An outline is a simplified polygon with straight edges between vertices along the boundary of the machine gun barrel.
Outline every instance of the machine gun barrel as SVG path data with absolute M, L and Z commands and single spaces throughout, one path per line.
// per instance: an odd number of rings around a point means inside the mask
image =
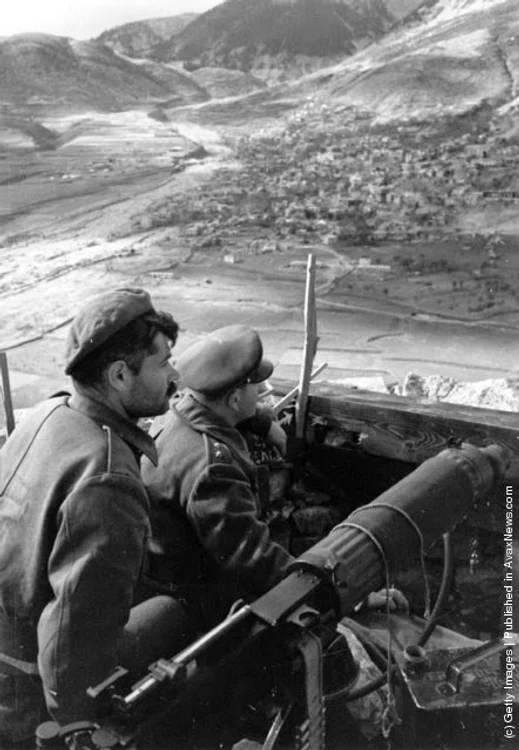
M 251 611 L 248 605 L 244 605 L 240 609 L 174 657 L 174 659 L 167 660 L 161 659 L 152 666 L 149 674 L 133 686 L 131 692 L 124 697 L 118 696 L 116 700 L 116 704 L 120 711 L 128 712 L 145 697 L 158 688 L 165 678 L 172 682 L 176 679 L 185 680 L 191 663 L 195 664 L 197 658 L 235 628 L 240 623 L 250 617 Z

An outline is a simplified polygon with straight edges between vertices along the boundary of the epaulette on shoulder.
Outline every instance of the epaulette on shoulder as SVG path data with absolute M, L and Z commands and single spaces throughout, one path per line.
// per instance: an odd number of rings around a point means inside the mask
M 233 462 L 232 456 L 230 450 L 226 444 L 207 435 L 205 434 L 208 453 L 208 460 L 209 464 L 232 464 Z

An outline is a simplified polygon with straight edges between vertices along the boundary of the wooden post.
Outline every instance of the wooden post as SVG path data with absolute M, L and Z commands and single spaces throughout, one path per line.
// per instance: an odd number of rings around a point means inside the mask
M 4 351 L 0 351 L 0 365 L 2 384 L 3 403 L 6 421 L 7 436 L 9 435 L 14 431 L 15 425 L 14 413 L 12 401 L 8 366 L 7 355 Z
M 304 314 L 305 334 L 302 364 L 299 383 L 295 414 L 295 435 L 296 439 L 302 440 L 304 435 L 310 381 L 314 358 L 316 353 L 318 341 L 317 328 L 317 320 L 315 294 L 315 256 L 311 253 L 308 257 L 305 298 Z

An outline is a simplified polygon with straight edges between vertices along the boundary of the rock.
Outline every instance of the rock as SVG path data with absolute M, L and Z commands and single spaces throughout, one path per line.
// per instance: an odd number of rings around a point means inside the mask
M 424 400 L 435 401 L 515 412 L 519 411 L 519 380 L 502 378 L 471 382 L 465 382 L 439 375 L 427 376 L 421 376 L 415 373 L 410 373 L 405 379 L 402 391 L 403 396 Z
M 415 373 L 409 373 L 406 377 L 403 386 L 402 395 L 413 398 L 424 399 L 443 400 L 452 389 L 456 382 L 454 379 L 439 375 L 427 376 L 422 376 Z

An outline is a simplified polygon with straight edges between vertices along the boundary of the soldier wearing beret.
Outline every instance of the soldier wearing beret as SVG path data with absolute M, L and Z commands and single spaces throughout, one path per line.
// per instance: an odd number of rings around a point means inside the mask
M 117 663 L 139 670 L 164 652 L 166 642 L 171 642 L 171 654 L 184 644 L 188 624 L 181 606 L 169 597 L 157 597 L 132 608 L 136 584 L 140 573 L 149 530 L 148 497 L 139 473 L 139 457 L 144 454 L 152 465 L 158 460 L 153 440 L 136 425 L 139 417 L 159 415 L 167 410 L 177 374 L 170 364 L 170 347 L 175 343 L 178 327 L 171 315 L 156 310 L 147 292 L 140 289 L 120 289 L 99 295 L 84 305 L 73 321 L 68 338 L 66 372 L 72 378 L 73 393 L 48 399 L 23 419 L 0 452 L 0 743 L 21 741 L 32 736 L 36 725 L 50 715 L 62 724 L 93 718 L 93 708 L 85 690 L 105 678 Z
M 175 363 L 184 391 L 168 413 L 154 421 L 150 433 L 154 437 L 159 459 L 157 466 L 145 456 L 142 463 L 142 476 L 150 494 L 152 531 L 147 575 L 152 587 L 177 594 L 185 602 L 195 628 L 205 630 L 225 615 L 233 601 L 242 595 L 258 596 L 280 580 L 292 558 L 283 548 L 271 540 L 267 525 L 260 520 L 255 471 L 245 440 L 238 426 L 251 419 L 255 422 L 254 431 L 263 434 L 283 451 L 285 432 L 268 414 L 258 413 L 257 406 L 261 385 L 273 372 L 273 364 L 263 357 L 262 343 L 256 331 L 241 325 L 234 325 L 216 330 L 184 352 Z

